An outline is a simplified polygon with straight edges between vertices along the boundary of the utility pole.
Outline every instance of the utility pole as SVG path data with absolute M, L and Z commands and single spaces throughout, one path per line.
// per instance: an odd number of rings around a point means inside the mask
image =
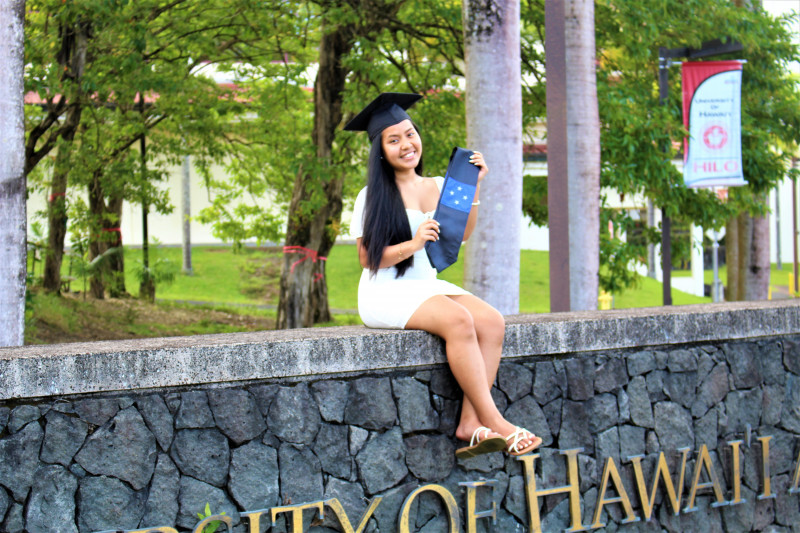
M 565 6 L 564 0 L 545 0 L 545 12 L 546 40 L 545 44 L 547 85 L 546 90 L 547 128 L 548 215 L 549 237 L 550 303 L 550 312 L 570 311 L 570 272 L 569 231 L 568 167 L 567 146 L 567 104 Z

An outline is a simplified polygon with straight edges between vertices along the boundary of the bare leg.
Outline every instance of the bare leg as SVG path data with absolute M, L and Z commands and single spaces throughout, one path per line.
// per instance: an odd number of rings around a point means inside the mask
M 440 336 L 445 340 L 448 363 L 465 396 L 466 415 L 462 414 L 457 437 L 466 440 L 478 426 L 486 426 L 504 438 L 515 430 L 515 426 L 504 419 L 495 406 L 490 390 L 499 362 L 499 353 L 490 357 L 498 361 L 487 364 L 482 353 L 473 317 L 468 307 L 450 297 L 438 295 L 426 300 L 417 310 L 406 325 L 406 329 L 421 329 Z M 466 304 L 474 308 L 478 305 L 470 301 Z M 486 343 L 490 342 L 487 336 Z
M 465 307 L 472 317 L 480 351 L 483 358 L 486 372 L 486 381 L 490 391 L 495 381 L 501 357 L 505 326 L 504 320 L 501 314 L 491 306 L 482 300 L 472 295 L 465 295 L 461 296 L 450 296 L 451 299 Z M 463 400 L 460 422 L 456 432 L 456 437 L 462 440 L 468 440 L 476 427 L 481 425 L 476 410 L 466 395 Z

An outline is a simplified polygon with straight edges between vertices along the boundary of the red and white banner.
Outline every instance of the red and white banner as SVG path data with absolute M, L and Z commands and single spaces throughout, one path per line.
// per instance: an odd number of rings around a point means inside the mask
M 682 63 L 683 97 L 683 119 L 690 136 L 684 141 L 684 181 L 687 187 L 741 186 L 747 184 L 742 172 L 741 145 L 741 87 L 742 63 L 738 61 L 712 61 L 708 62 L 686 62 Z

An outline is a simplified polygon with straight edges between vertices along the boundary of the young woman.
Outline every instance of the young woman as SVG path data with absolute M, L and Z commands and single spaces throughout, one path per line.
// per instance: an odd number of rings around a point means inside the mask
M 346 125 L 345 130 L 367 131 L 371 142 L 368 170 L 368 185 L 357 195 L 350 232 L 356 239 L 360 263 L 364 269 L 359 283 L 358 296 L 359 314 L 367 327 L 424 330 L 444 338 L 448 363 L 464 394 L 461 416 L 455 437 L 470 444 L 457 450 L 457 457 L 470 457 L 503 449 L 515 456 L 530 452 L 541 444 L 540 438 L 504 419 L 495 405 L 490 392 L 498 370 L 505 328 L 503 316 L 488 304 L 458 286 L 437 278 L 424 249 L 425 242 L 438 240 L 439 223 L 433 219 L 444 178 L 422 178 L 422 142 L 418 131 L 405 110 L 422 97 L 414 94 L 383 93 Z M 463 239 L 468 239 L 474 229 L 478 214 L 480 182 L 489 171 L 481 153 L 475 151 L 470 160 L 480 168 L 477 188 Z

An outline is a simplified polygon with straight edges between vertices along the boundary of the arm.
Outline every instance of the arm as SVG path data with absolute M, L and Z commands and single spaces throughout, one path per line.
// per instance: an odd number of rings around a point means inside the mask
M 393 266 L 410 257 L 415 253 L 423 248 L 426 242 L 438 240 L 439 226 L 438 222 L 432 219 L 429 219 L 422 223 L 417 231 L 416 235 L 410 240 L 400 243 L 384 247 L 382 258 L 377 268 L 385 268 Z M 360 263 L 363 268 L 369 268 L 367 253 L 366 249 L 362 243 L 362 238 L 357 238 L 356 241 Z
M 472 207 L 468 219 L 464 234 L 463 241 L 467 241 L 473 232 L 477 222 L 479 206 L 474 204 L 479 203 L 480 189 L 481 182 L 488 172 L 488 169 L 481 153 L 476 151 L 470 158 L 471 162 L 480 168 L 477 185 Z

